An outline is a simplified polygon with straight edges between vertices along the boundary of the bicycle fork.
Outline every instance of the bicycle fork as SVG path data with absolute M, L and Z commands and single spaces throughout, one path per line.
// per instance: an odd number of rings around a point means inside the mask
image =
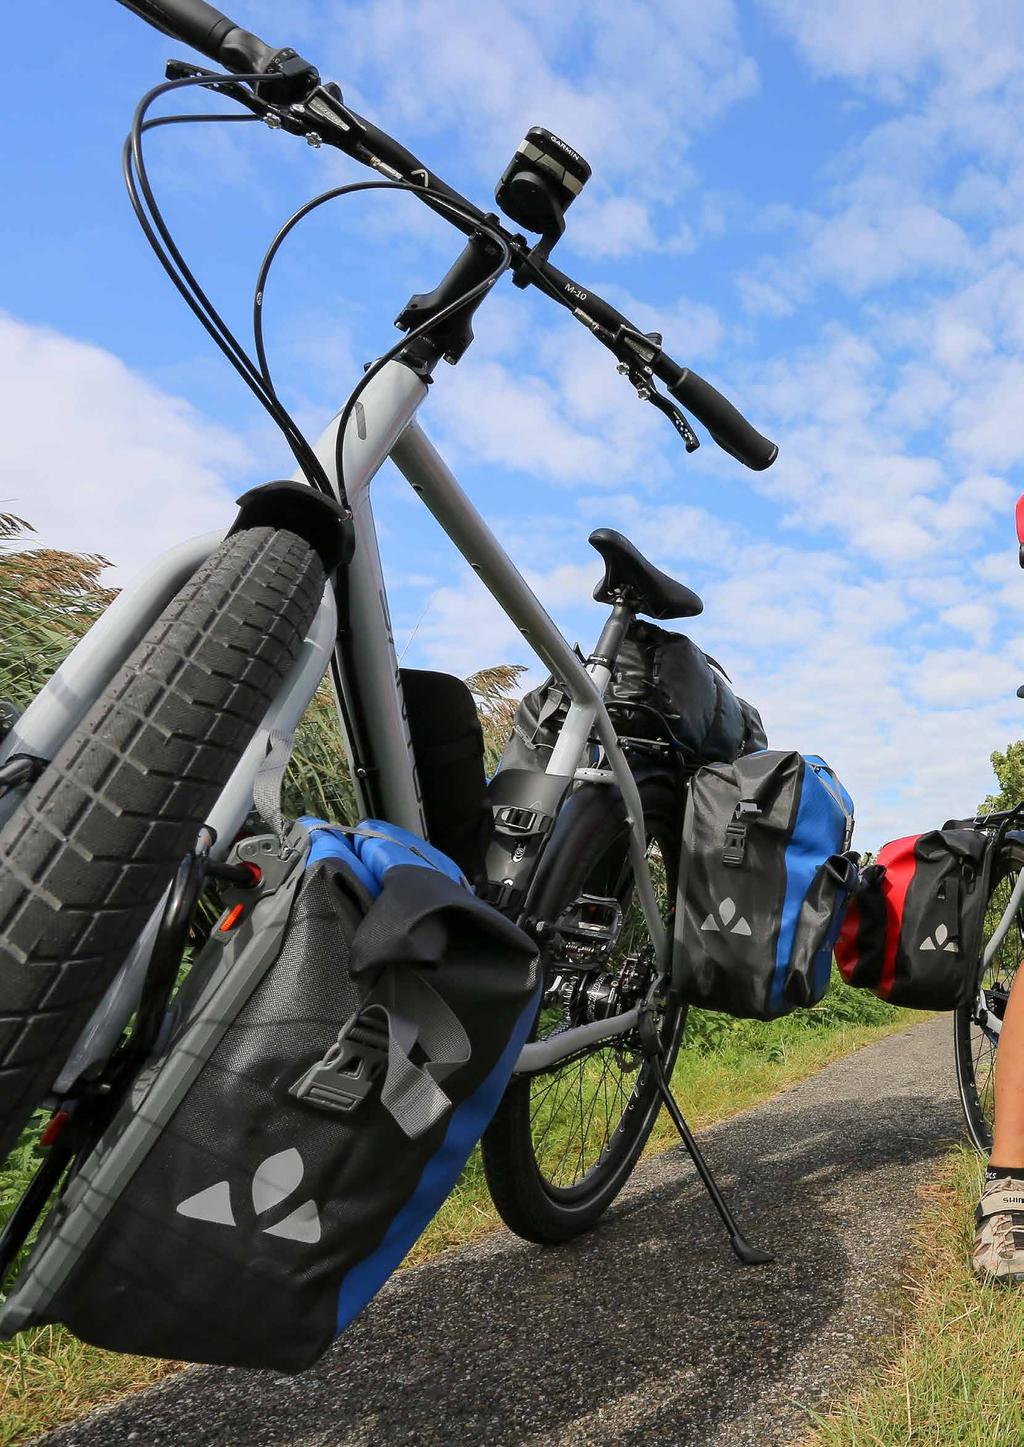
M 709 1196 L 729 1235 L 731 1247 L 742 1265 L 761 1265 L 773 1262 L 772 1255 L 752 1245 L 743 1234 L 679 1108 L 665 1073 L 663 1050 L 652 1005 L 644 1005 L 639 1012 L 638 1029 L 642 1051 L 652 1068 L 658 1091 Z

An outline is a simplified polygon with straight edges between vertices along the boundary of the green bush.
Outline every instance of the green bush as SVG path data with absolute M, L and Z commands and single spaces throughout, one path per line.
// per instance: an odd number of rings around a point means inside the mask
M 735 1018 L 719 1012 L 691 1009 L 688 1016 L 684 1040 L 686 1047 L 699 1053 L 750 1052 L 771 1054 L 779 1048 L 780 1042 L 797 1032 L 824 1031 L 848 1026 L 883 1025 L 895 1018 L 894 1008 L 867 991 L 850 989 L 833 966 L 830 989 L 822 1001 L 810 1008 L 796 1010 L 790 1015 L 768 1022 Z

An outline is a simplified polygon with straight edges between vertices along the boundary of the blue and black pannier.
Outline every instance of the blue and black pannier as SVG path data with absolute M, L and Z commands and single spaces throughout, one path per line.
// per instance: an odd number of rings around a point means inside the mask
M 690 784 L 685 813 L 675 932 L 674 979 L 687 1003 L 744 1017 L 771 1019 L 819 1001 L 828 989 L 833 948 L 856 877 L 856 857 L 847 853 L 853 829 L 853 802 L 832 769 L 818 757 L 764 749 L 731 762 L 698 768 Z
M 473 895 L 457 866 L 431 845 L 390 825 L 369 823 L 347 831 L 307 818 L 286 834 L 245 838 L 228 857 L 259 882 L 225 894 L 225 908 L 174 1000 L 161 1045 L 134 1081 L 129 1096 L 70 1181 L 0 1312 L 3 1336 L 39 1323 L 62 1322 L 87 1342 L 122 1352 L 295 1372 L 312 1364 L 384 1283 L 442 1204 L 498 1104 L 536 1014 L 540 977 L 535 947 L 527 935 Z

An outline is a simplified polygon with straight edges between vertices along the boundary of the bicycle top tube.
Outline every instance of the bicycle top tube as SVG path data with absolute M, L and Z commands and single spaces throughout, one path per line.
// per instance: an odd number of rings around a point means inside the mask
M 290 48 L 273 48 L 202 0 L 118 0 L 122 5 L 166 34 L 183 41 L 231 71 L 250 78 L 230 91 L 235 99 L 294 134 L 304 135 L 336 148 L 389 179 L 409 185 L 421 201 L 472 240 L 484 230 L 500 233 L 509 247 L 514 281 L 520 287 L 531 285 L 568 310 L 613 353 L 642 400 L 651 402 L 667 415 L 691 452 L 699 443 L 679 405 L 685 406 L 706 428 L 716 444 L 750 468 L 762 471 L 774 462 L 779 449 L 752 426 L 739 410 L 698 374 L 674 361 L 663 349 L 660 333 L 644 333 L 608 302 L 552 265 L 546 253 L 557 236 L 547 236 L 536 246 L 502 226 L 494 214 L 485 213 L 442 180 L 396 139 L 345 105 L 338 85 L 322 82 L 317 68 Z M 656 380 L 666 385 L 668 398 L 656 389 Z M 175 75 L 189 74 L 179 63 Z M 205 73 L 196 66 L 191 74 Z

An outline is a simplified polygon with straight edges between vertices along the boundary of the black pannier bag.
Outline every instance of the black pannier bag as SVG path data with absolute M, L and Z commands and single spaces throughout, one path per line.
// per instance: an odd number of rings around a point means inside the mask
M 887 843 L 863 872 L 837 943 L 835 959 L 848 985 L 868 989 L 893 1005 L 932 1010 L 954 1010 L 974 1000 L 983 963 L 982 943 L 992 864 L 996 851 L 991 834 L 966 826 L 936 830 Z
M 352 832 L 305 819 L 282 841 L 271 835 L 242 840 L 229 857 L 263 871 L 258 886 L 226 895 L 226 909 L 174 1001 L 169 1040 L 136 1077 L 128 1097 L 49 1215 L 0 1313 L 0 1334 L 60 1321 L 87 1342 L 117 1351 L 217 1364 L 299 1371 L 315 1362 L 390 1275 L 438 1209 L 494 1112 L 536 1015 L 540 975 L 533 941 L 470 892 L 456 867 L 428 844 L 392 826 L 369 821 Z
M 429 841 L 458 864 L 472 884 L 480 883 L 493 815 L 487 805 L 484 739 L 473 695 L 463 680 L 449 674 L 402 668 L 400 676 Z
M 687 1003 L 743 1017 L 771 1019 L 820 1000 L 828 988 L 834 943 L 857 872 L 855 858 L 847 853 L 853 827 L 853 802 L 832 770 L 820 758 L 792 752 L 759 751 L 732 762 L 699 768 L 691 780 L 686 804 L 675 928 L 673 979 Z
M 757 709 L 734 694 L 724 670 L 685 635 L 672 633 L 643 619 L 630 625 L 604 699 L 619 735 L 649 739 L 673 736 L 697 762 L 730 762 L 742 754 L 766 747 L 767 738 Z M 538 687 L 525 695 L 516 712 L 512 734 L 502 756 L 501 767 L 545 770 L 569 703 L 567 693 L 550 677 Z

